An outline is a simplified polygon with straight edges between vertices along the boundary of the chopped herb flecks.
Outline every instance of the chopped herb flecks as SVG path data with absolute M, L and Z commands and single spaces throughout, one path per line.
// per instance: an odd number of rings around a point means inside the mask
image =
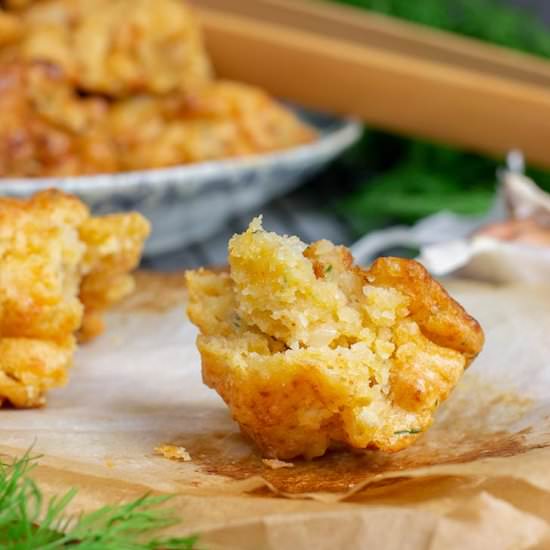
M 394 432 L 394 435 L 412 435 L 416 434 L 421 433 L 422 430 L 416 429 L 411 429 L 409 430 L 402 430 Z

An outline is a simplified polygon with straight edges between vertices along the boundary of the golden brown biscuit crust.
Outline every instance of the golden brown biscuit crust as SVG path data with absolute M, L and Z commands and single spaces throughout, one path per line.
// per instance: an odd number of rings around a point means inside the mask
M 79 298 L 85 308 L 83 321 L 79 333 L 79 341 L 86 341 L 101 333 L 104 327 L 102 318 L 103 312 L 129 294 L 134 290 L 134 280 L 131 273 L 139 264 L 144 242 L 150 231 L 150 224 L 139 213 L 132 212 L 123 214 L 112 214 L 88 219 L 79 227 L 79 237 L 87 245 L 83 261 L 85 273 L 81 282 Z
M 166 94 L 171 92 L 192 93 L 212 79 L 212 70 L 203 45 L 202 34 L 194 13 L 185 3 L 179 0 L 64 0 L 44 0 L 30 3 L 23 11 L 18 12 L 25 28 L 24 36 L 17 46 L 17 55 L 25 60 L 50 62 L 60 66 L 69 77 L 74 80 L 80 90 L 117 97 L 124 97 L 138 93 Z
M 140 95 L 115 102 L 110 109 L 105 132 L 116 141 L 122 170 L 131 170 L 160 167 L 268 152 L 311 142 L 315 137 L 315 132 L 284 107 L 279 104 L 258 88 L 228 81 L 219 81 L 204 86 L 200 92 L 187 97 L 173 94 L 169 96 L 158 97 Z
M 101 98 L 79 98 L 58 67 L 45 63 L 27 64 L 15 62 L 0 65 L 0 109 L 2 116 L 0 123 L 0 177 L 35 177 L 62 176 L 117 171 L 118 162 L 114 148 L 97 129 L 107 110 L 107 102 Z
M 3 5 L 10 11 L 0 11 L 0 110 L 3 114 L 0 124 L 0 177 L 39 177 L 84 175 L 159 168 L 284 149 L 313 141 L 317 133 L 290 111 L 261 90 L 244 84 L 214 79 L 198 22 L 192 9 L 182 0 L 10 0 Z
M 412 317 L 419 325 L 423 333 L 432 341 L 441 346 L 455 350 L 463 354 L 467 359 L 468 365 L 474 360 L 484 345 L 484 334 L 478 322 L 465 311 L 463 307 L 450 296 L 440 283 L 433 279 L 424 267 L 418 262 L 401 258 L 385 257 L 376 260 L 370 268 L 363 273 L 366 281 L 375 286 L 387 286 L 399 289 L 409 297 L 409 307 Z
M 435 410 L 445 400 L 483 344 L 483 334 L 478 324 L 414 261 L 395 258 L 379 259 L 369 270 L 354 266 L 349 251 L 322 240 L 306 248 L 296 239 L 266 233 L 256 220 L 245 234 L 234 237 L 230 244 L 230 273 L 216 273 L 201 269 L 187 274 L 190 319 L 201 329 L 197 344 L 202 357 L 203 380 L 223 397 L 242 430 L 254 440 L 266 456 L 287 459 L 300 455 L 311 457 L 322 455 L 328 448 L 345 446 L 396 451 L 411 445 L 432 423 Z
M 51 190 L 39 193 L 28 199 L 0 198 L 0 402 L 7 401 L 18 407 L 38 406 L 44 403 L 46 390 L 65 383 L 75 348 L 75 335 L 80 328 L 90 337 L 91 318 L 99 325 L 94 332 L 99 333 L 102 328 L 101 316 L 105 309 L 131 291 L 133 281 L 129 273 L 139 261 L 143 244 L 150 227 L 143 217 L 134 213 L 93 218 L 85 205 L 78 198 Z

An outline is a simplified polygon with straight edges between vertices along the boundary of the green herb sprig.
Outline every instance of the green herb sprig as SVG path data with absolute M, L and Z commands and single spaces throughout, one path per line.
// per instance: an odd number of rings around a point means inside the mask
M 79 550 L 191 550 L 196 548 L 196 537 L 176 538 L 153 538 L 153 534 L 160 529 L 175 524 L 178 520 L 163 506 L 170 497 L 146 495 L 129 503 L 103 507 L 93 512 L 74 517 L 66 513 L 67 508 L 78 491 L 73 488 L 63 495 L 45 500 L 40 488 L 30 475 L 36 464 L 36 458 L 28 453 L 21 458 L 7 463 L 0 460 L 0 548 L 7 550 L 65 550 L 76 545 Z
M 510 6 L 499 0 L 424 0 L 415 2 L 410 0 L 334 0 L 337 2 L 355 6 L 412 22 L 459 34 L 544 57 L 550 57 L 550 37 L 547 27 L 532 13 L 523 8 Z

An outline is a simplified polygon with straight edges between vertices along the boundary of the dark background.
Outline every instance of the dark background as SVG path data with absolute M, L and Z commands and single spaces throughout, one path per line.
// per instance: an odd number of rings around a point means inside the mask
M 506 3 L 513 5 L 522 6 L 531 9 L 534 13 L 538 13 L 546 22 L 550 23 L 550 0 L 502 0 Z

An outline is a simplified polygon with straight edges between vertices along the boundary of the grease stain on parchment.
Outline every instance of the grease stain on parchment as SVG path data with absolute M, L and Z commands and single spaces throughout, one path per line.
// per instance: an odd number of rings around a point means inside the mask
M 320 458 L 312 460 L 294 459 L 292 468 L 273 469 L 267 466 L 253 444 L 238 432 L 216 432 L 199 435 L 183 435 L 170 443 L 185 446 L 191 455 L 193 462 L 205 473 L 241 480 L 260 475 L 278 492 L 292 494 L 322 492 L 346 492 L 382 474 L 435 465 L 466 463 L 489 457 L 508 457 L 524 453 L 531 449 L 542 446 L 531 436 L 532 428 L 522 421 L 530 412 L 531 402 L 528 398 L 502 391 L 471 376 L 463 382 L 440 413 L 433 427 L 411 447 L 397 453 L 386 453 L 378 451 L 333 451 Z
M 345 492 L 382 474 L 435 465 L 466 463 L 489 457 L 508 457 L 524 453 L 532 449 L 550 445 L 542 442 L 539 436 L 541 429 L 550 433 L 550 418 L 536 420 L 537 434 L 533 433 L 534 420 L 529 417 L 532 402 L 529 398 L 502 390 L 468 372 L 449 400 L 439 411 L 435 424 L 413 446 L 398 453 L 390 454 L 378 451 L 333 451 L 320 458 L 310 461 L 294 459 L 292 468 L 273 468 L 264 463 L 253 443 L 240 434 L 239 430 L 198 434 L 184 434 L 168 442 L 158 442 L 186 448 L 192 458 L 192 462 L 207 474 L 219 475 L 238 480 L 261 476 L 277 490 L 283 493 L 334 492 Z M 116 309 L 130 313 L 135 312 L 162 313 L 178 307 L 184 308 L 186 300 L 185 279 L 183 273 L 165 274 L 139 272 L 136 276 L 137 291 Z

